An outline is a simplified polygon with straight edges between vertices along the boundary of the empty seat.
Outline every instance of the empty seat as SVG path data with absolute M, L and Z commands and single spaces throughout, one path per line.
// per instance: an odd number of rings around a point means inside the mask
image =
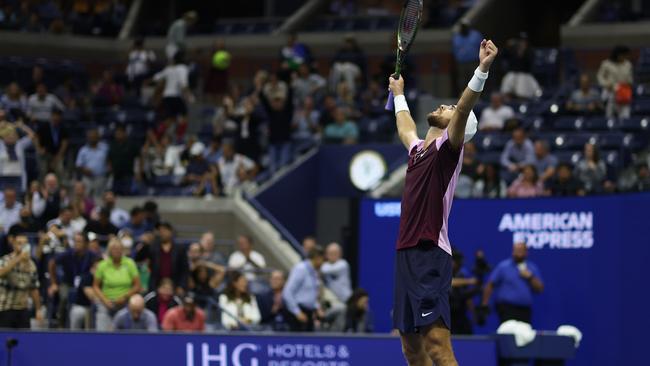
M 484 151 L 502 150 L 510 138 L 510 135 L 503 133 L 494 133 L 480 136 L 475 142 L 478 148 Z
M 559 163 L 568 163 L 573 165 L 577 163 L 582 157 L 582 152 L 579 150 L 567 150 L 565 151 L 557 151 L 553 153 L 557 158 Z
M 620 124 L 622 130 L 632 132 L 641 132 L 645 131 L 646 132 L 650 131 L 650 117 L 633 116 L 633 117 L 626 119 L 622 120 Z
M 590 142 L 595 142 L 600 148 L 605 149 L 612 149 L 614 148 L 619 149 L 623 146 L 624 134 L 617 132 L 611 132 L 607 133 L 603 133 L 594 135 L 590 138 Z
M 579 133 L 577 134 L 562 134 L 556 135 L 552 142 L 552 146 L 556 149 L 561 150 L 574 150 L 583 148 L 587 142 L 595 142 L 592 135 Z
M 617 120 L 613 118 L 599 117 L 592 117 L 587 119 L 584 123 L 584 128 L 588 130 L 598 131 L 602 131 L 611 130 L 617 128 L 618 126 Z
M 650 114 L 650 99 L 644 98 L 642 99 L 636 99 L 633 103 L 633 114 L 640 115 L 646 115 Z
M 563 130 L 567 131 L 572 130 L 582 130 L 585 121 L 582 117 L 566 116 L 561 116 L 553 123 L 553 127 L 557 130 Z

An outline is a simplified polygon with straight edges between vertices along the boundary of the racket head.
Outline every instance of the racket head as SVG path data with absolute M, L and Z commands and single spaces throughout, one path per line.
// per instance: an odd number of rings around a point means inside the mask
M 423 0 L 406 0 L 406 1 L 402 10 L 398 27 L 397 38 L 397 47 L 401 54 L 406 53 L 414 41 L 418 31 L 423 11 Z

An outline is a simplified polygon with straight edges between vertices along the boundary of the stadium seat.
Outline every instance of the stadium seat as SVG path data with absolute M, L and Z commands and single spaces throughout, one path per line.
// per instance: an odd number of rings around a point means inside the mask
M 499 151 L 491 151 L 487 152 L 483 152 L 477 156 L 479 160 L 483 163 L 488 164 L 499 164 L 501 156 L 501 152 Z
M 571 134 L 562 134 L 556 135 L 551 143 L 554 148 L 558 150 L 571 150 L 582 149 L 586 143 L 591 142 L 596 142 L 592 134 L 576 133 Z
M 650 117 L 633 116 L 633 117 L 626 119 L 622 120 L 620 125 L 623 131 L 636 132 L 650 132 Z
M 650 113 L 650 98 L 645 98 L 641 99 L 636 99 L 633 103 L 633 114 L 638 115 L 649 115 Z
M 585 122 L 584 118 L 580 117 L 570 116 L 560 116 L 553 124 L 554 129 L 561 131 L 578 131 L 583 129 L 584 122 Z
M 568 163 L 573 165 L 577 163 L 582 157 L 582 152 L 579 150 L 568 150 L 564 151 L 560 151 L 554 152 L 554 154 L 557 158 L 560 163 Z
M 584 120 L 584 127 L 586 130 L 597 131 L 604 131 L 616 129 L 619 125 L 616 119 L 612 118 L 600 117 L 592 117 Z
M 603 133 L 592 135 L 591 140 L 595 141 L 598 146 L 605 149 L 615 148 L 619 149 L 623 147 L 624 134 L 619 132 L 611 132 L 607 133 Z
M 476 144 L 479 149 L 485 151 L 492 151 L 496 150 L 501 151 L 507 142 L 511 137 L 509 134 L 503 133 L 495 133 L 481 136 L 476 140 Z

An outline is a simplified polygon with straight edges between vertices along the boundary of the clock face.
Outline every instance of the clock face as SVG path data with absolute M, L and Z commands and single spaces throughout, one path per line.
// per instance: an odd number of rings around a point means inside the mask
M 377 186 L 380 181 L 385 175 L 387 171 L 386 163 L 381 155 L 374 151 L 366 150 L 358 153 L 352 158 L 350 165 L 350 178 L 353 185 L 360 190 L 365 191 L 369 190 Z

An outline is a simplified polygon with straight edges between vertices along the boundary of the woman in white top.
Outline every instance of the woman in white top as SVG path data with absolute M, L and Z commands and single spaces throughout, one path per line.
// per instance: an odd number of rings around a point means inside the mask
M 616 46 L 613 50 L 609 58 L 603 61 L 600 66 L 597 75 L 598 82 L 603 90 L 603 98 L 606 102 L 606 113 L 607 117 L 612 117 L 617 116 L 620 118 L 629 118 L 631 110 L 629 98 L 623 97 L 626 93 L 631 99 L 631 91 L 633 80 L 633 69 L 632 64 L 629 60 L 629 56 L 630 50 L 624 46 Z M 627 93 L 623 92 L 627 89 Z
M 255 297 L 248 292 L 248 281 L 241 272 L 235 271 L 230 273 L 230 280 L 224 292 L 219 298 L 219 303 L 222 315 L 221 316 L 222 325 L 227 329 L 233 330 L 243 328 L 239 325 L 254 326 L 259 324 L 261 320 L 261 315 Z

